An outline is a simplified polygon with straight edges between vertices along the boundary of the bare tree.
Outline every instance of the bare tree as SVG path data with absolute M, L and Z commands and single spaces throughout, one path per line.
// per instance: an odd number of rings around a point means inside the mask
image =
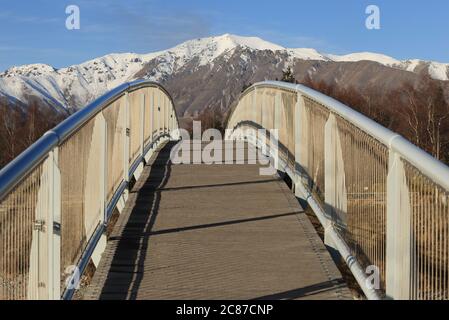
M 30 99 L 30 103 L 28 107 L 23 108 L 13 105 L 7 101 L 0 101 L 0 145 L 1 149 L 0 158 L 0 167 L 2 167 L 12 160 L 33 143 L 42 136 L 45 132 L 53 127 L 66 117 L 45 105 L 39 104 L 38 100 Z
M 400 88 L 390 94 L 391 99 L 398 105 L 396 116 L 402 120 L 398 125 L 398 130 L 411 141 L 422 148 L 426 150 L 438 159 L 449 161 L 447 151 L 449 144 L 449 138 L 448 134 L 449 126 L 449 105 L 444 96 L 444 91 L 440 82 L 424 76 L 418 85 L 414 86 L 409 83 L 405 84 Z
M 381 94 L 369 89 L 360 91 L 355 88 L 343 88 L 335 83 L 329 83 L 313 80 L 310 76 L 306 76 L 302 83 L 336 99 L 348 105 L 386 127 L 401 134 L 415 144 L 430 153 L 438 159 L 449 163 L 449 104 L 445 97 L 442 82 L 431 78 L 424 75 L 417 84 L 405 83 L 400 88 Z

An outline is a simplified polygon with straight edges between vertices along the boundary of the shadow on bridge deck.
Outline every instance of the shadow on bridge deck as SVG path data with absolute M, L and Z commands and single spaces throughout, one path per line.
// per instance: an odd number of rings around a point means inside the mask
M 169 143 L 152 159 L 131 191 L 126 207 L 108 240 L 108 244 L 91 284 L 84 295 L 85 299 L 348 299 L 350 294 L 330 256 L 294 196 L 283 181 L 277 176 L 259 176 L 259 165 L 216 165 L 194 164 L 172 165 L 168 160 L 173 144 Z

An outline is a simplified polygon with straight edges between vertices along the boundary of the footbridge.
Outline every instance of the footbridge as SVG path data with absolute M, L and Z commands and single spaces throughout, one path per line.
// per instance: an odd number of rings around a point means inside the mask
M 368 299 L 449 299 L 449 168 L 403 138 L 337 101 L 304 86 L 277 82 L 259 82 L 246 90 L 228 116 L 225 139 L 208 142 L 197 140 L 190 141 L 179 127 L 173 100 L 161 85 L 145 80 L 122 85 L 94 101 L 47 133 L 0 172 L 0 299 L 351 299 L 351 294 L 335 262 L 343 261 Z M 322 241 L 304 210 L 312 211 L 324 230 Z M 189 154 L 188 161 L 174 161 L 174 155 Z M 212 155 L 211 159 L 195 158 L 195 151 Z

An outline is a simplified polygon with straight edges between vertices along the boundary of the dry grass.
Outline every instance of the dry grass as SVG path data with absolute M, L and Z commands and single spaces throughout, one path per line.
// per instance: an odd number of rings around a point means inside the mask
M 80 280 L 80 288 L 74 292 L 73 300 L 83 300 L 84 294 L 87 288 L 90 284 L 93 278 L 96 268 L 92 260 L 90 260 Z
M 81 278 L 80 287 L 75 293 L 73 299 L 76 300 L 83 300 L 84 294 L 86 292 L 87 288 L 91 283 L 95 273 L 96 269 L 94 264 L 91 259 L 89 263 Z M 115 209 L 112 214 L 110 218 L 106 227 L 106 235 L 108 239 L 110 236 L 117 222 L 120 215 L 117 209 Z

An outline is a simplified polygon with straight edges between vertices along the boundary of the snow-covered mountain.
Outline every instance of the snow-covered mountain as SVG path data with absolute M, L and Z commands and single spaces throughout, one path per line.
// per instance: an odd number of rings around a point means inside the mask
M 315 61 L 319 63 L 355 63 L 363 61 L 370 61 L 393 69 L 415 73 L 428 73 L 432 78 L 445 81 L 449 80 L 449 65 L 432 61 L 412 60 L 402 61 L 380 54 L 366 52 L 341 55 L 324 54 L 312 49 L 299 48 L 293 49 L 280 46 L 255 37 L 247 37 L 225 34 L 221 36 L 190 40 L 170 49 L 147 54 L 124 53 L 118 54 L 111 54 L 76 65 L 59 69 L 43 64 L 36 64 L 13 67 L 0 74 L 0 95 L 16 103 L 26 105 L 30 96 L 37 97 L 54 108 L 65 109 L 75 109 L 80 108 L 107 91 L 124 82 L 139 78 L 146 78 L 157 81 L 167 82 L 174 87 L 179 87 L 175 82 L 177 77 L 185 79 L 187 74 L 198 72 L 204 77 L 205 72 L 215 74 L 222 71 L 225 66 L 233 66 L 232 70 L 226 72 L 228 76 L 234 76 L 235 68 L 255 74 L 263 66 L 253 61 L 265 56 L 266 64 L 274 63 L 277 70 L 302 61 Z M 312 64 L 307 71 L 309 74 L 315 72 L 317 67 Z M 183 83 L 187 86 L 193 84 Z M 184 112 L 188 108 L 182 108 Z

